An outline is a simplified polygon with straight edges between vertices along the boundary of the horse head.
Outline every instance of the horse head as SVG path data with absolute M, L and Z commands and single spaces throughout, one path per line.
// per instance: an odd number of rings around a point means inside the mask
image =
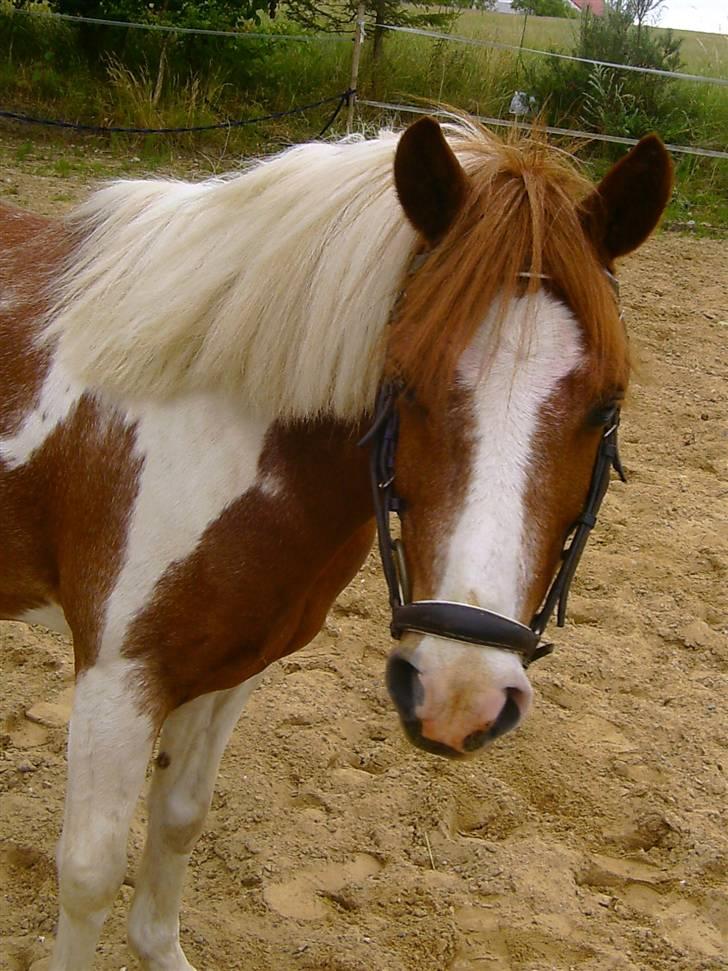
M 580 179 L 536 139 L 523 146 L 498 142 L 481 153 L 445 138 L 439 125 L 428 117 L 412 125 L 399 141 L 394 168 L 398 199 L 420 238 L 419 252 L 390 327 L 386 368 L 388 411 L 374 472 L 382 551 L 393 607 L 393 633 L 400 638 L 388 661 L 388 687 L 410 739 L 424 749 L 453 757 L 471 752 L 516 726 L 528 712 L 533 692 L 524 668 L 546 650 L 539 638 L 559 598 L 564 605 L 569 584 L 614 466 L 618 467 L 616 429 L 629 378 L 628 343 L 619 309 L 614 260 L 639 246 L 655 227 L 672 189 L 670 158 L 656 135 L 646 137 L 585 196 Z M 401 514 L 401 541 L 389 538 L 389 511 Z

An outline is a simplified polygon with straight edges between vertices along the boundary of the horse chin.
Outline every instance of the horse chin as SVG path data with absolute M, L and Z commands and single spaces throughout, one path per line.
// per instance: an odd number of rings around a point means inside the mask
M 400 717 L 401 725 L 409 741 L 417 748 L 430 754 L 436 755 L 455 760 L 460 760 L 473 757 L 474 752 L 459 751 L 446 744 L 431 739 L 423 735 L 422 724 L 419 719 L 406 720 Z

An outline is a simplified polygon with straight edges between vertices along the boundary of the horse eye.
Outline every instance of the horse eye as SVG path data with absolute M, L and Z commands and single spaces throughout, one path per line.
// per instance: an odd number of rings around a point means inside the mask
M 602 402 L 592 408 L 588 415 L 587 421 L 590 426 L 599 427 L 609 425 L 612 421 L 616 412 L 620 406 L 620 402 L 615 399 L 606 403 Z

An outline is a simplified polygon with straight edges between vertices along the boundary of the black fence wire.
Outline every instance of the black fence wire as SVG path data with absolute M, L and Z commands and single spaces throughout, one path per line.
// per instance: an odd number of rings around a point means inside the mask
M 218 130 L 233 129 L 274 120 L 302 113 L 336 102 L 336 106 L 332 114 L 316 137 L 321 138 L 335 121 L 344 105 L 348 105 L 355 92 L 352 88 L 342 92 L 311 103 L 249 119 L 230 120 L 206 125 L 156 128 L 92 125 L 56 119 L 40 118 L 7 109 L 0 109 L 0 117 L 18 123 L 67 129 L 96 134 L 115 134 L 156 135 L 197 133 Z

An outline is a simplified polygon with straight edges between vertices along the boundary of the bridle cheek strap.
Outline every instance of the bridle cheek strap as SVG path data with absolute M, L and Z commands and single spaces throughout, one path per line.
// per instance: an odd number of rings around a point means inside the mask
M 379 391 L 373 425 L 359 445 L 371 445 L 370 473 L 381 561 L 388 589 L 392 618 L 390 627 L 392 636 L 398 639 L 407 631 L 507 650 L 519 655 L 524 667 L 553 651 L 553 644 L 541 643 L 542 635 L 558 603 L 557 624 L 563 627 L 569 589 L 579 561 L 609 485 L 611 469 L 615 469 L 624 482 L 624 475 L 617 449 L 619 410 L 616 406 L 608 416 L 608 426 L 600 443 L 583 512 L 568 532 L 564 546 L 561 565 L 541 607 L 528 626 L 492 611 L 466 604 L 438 600 L 412 601 L 403 544 L 390 535 L 390 514 L 401 517 L 405 503 L 394 491 L 395 461 L 399 429 L 397 400 L 403 388 L 398 382 L 385 382 Z
M 616 407 L 609 413 L 606 428 L 599 447 L 583 512 L 569 530 L 562 554 L 561 565 L 540 609 L 531 620 L 531 628 L 541 636 L 557 607 L 557 626 L 564 627 L 569 590 L 590 533 L 597 523 L 597 516 L 610 483 L 613 468 L 622 482 L 627 481 L 619 455 L 617 437 L 621 411 Z

